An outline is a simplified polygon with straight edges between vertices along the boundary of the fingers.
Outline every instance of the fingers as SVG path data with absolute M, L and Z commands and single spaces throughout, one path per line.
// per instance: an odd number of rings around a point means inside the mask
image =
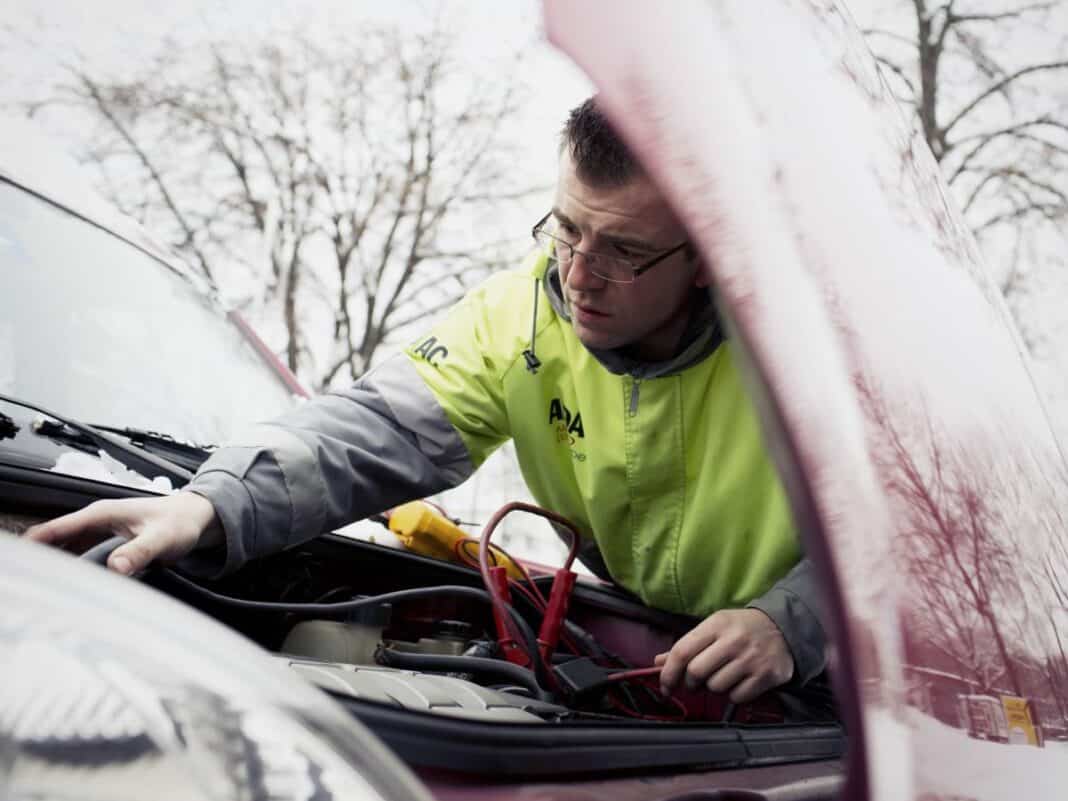
M 178 493 L 165 497 L 98 501 L 78 511 L 28 529 L 25 536 L 39 542 L 70 548 L 73 544 L 91 544 L 110 534 L 122 536 L 129 541 L 115 549 L 108 559 L 108 567 L 122 574 L 129 575 L 145 569 L 155 559 L 177 560 L 193 549 L 206 529 L 215 524 L 214 508 L 206 499 L 191 493 Z
M 722 619 L 716 617 L 721 613 L 715 613 L 703 621 L 679 640 L 667 654 L 660 677 L 661 686 L 666 695 L 682 683 L 688 666 L 694 658 L 706 648 L 714 643 L 721 632 Z
M 719 640 L 701 653 L 687 666 L 685 681 L 688 689 L 695 690 L 703 687 L 711 692 L 727 693 L 739 682 L 748 677 L 750 673 L 750 666 L 744 659 L 744 651 L 732 649 L 724 640 Z
M 71 541 L 86 534 L 103 534 L 113 532 L 114 512 L 113 503 L 109 501 L 97 501 L 77 511 L 31 527 L 25 531 L 23 536 L 34 541 L 47 544 L 60 544 Z
M 110 556 L 107 563 L 108 568 L 125 575 L 131 575 L 147 568 L 154 559 L 167 549 L 169 543 L 159 533 L 151 534 L 146 533 L 138 536 L 117 548 Z
M 144 570 L 155 560 L 176 561 L 193 549 L 206 529 L 214 518 L 214 509 L 208 500 L 191 493 L 177 493 L 163 498 L 133 501 L 126 509 L 130 516 L 128 527 L 133 535 L 128 542 L 115 549 L 108 561 L 108 566 L 118 572 L 128 575 Z
M 684 682 L 688 690 L 703 687 L 712 692 L 728 693 L 732 702 L 739 703 L 751 700 L 764 692 L 789 680 L 794 668 L 792 655 L 781 633 L 771 619 L 757 609 L 723 610 L 712 615 L 680 639 L 662 661 L 661 686 L 666 694 Z
M 752 701 L 768 690 L 777 685 L 769 680 L 767 677 L 751 676 L 736 684 L 728 696 L 730 701 L 737 704 Z

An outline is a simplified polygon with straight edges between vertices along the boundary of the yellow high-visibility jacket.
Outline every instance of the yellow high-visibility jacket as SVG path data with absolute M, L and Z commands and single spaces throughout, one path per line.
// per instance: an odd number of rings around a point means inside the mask
M 460 436 L 476 468 L 501 443 L 512 438 L 524 478 L 536 502 L 573 520 L 596 547 L 611 578 L 656 608 L 702 616 L 724 607 L 740 607 L 766 592 L 798 562 L 801 556 L 783 491 L 762 445 L 760 428 L 733 361 L 731 346 L 713 331 L 697 350 L 662 365 L 630 365 L 629 373 L 615 374 L 576 338 L 553 277 L 544 281 L 548 259 L 541 255 L 526 273 L 500 273 L 472 292 L 441 321 L 406 350 L 420 376 Z M 523 352 L 531 348 L 534 291 L 542 292 L 533 337 L 538 370 L 530 372 Z
M 189 487 L 212 501 L 226 534 L 225 557 L 198 552 L 185 566 L 211 576 L 235 568 L 253 555 L 269 553 L 392 506 L 462 483 L 501 443 L 513 438 L 525 480 L 538 503 L 570 518 L 583 533 L 583 561 L 654 607 L 700 617 L 726 607 L 759 607 L 777 623 L 794 655 L 796 678 L 805 682 L 824 669 L 825 641 L 818 611 L 822 597 L 808 559 L 803 559 L 780 482 L 763 446 L 759 424 L 739 377 L 731 344 L 724 340 L 710 302 L 694 318 L 677 358 L 654 364 L 635 362 L 618 352 L 591 352 L 576 337 L 560 292 L 554 263 L 535 253 L 524 271 L 496 274 L 470 293 L 404 352 L 378 366 L 346 390 L 318 397 L 281 419 L 256 428 L 211 456 Z

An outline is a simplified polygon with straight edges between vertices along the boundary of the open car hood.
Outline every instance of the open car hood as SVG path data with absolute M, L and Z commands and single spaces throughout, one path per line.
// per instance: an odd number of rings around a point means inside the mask
M 807 550 L 823 569 L 833 618 L 826 622 L 837 647 L 833 666 L 852 745 L 845 798 L 934 797 L 963 787 L 945 783 L 953 764 L 1004 759 L 1009 750 L 967 738 L 957 707 L 961 697 L 974 692 L 1024 699 L 1050 733 L 1063 726 L 1068 694 L 1068 662 L 1057 625 L 1066 626 L 1068 470 L 999 291 L 986 274 L 975 242 L 950 204 L 931 154 L 895 104 L 850 16 L 834 2 L 783 0 L 759 12 L 741 0 L 673 4 L 670 13 L 644 3 L 547 1 L 548 35 L 591 76 L 611 117 L 676 208 L 703 253 L 734 342 L 746 353 L 754 393 Z M 1051 797 L 1068 782 L 1060 752 L 1040 754 L 1051 769 L 1022 770 L 1018 760 L 994 783 L 976 773 L 968 794 L 977 798 Z

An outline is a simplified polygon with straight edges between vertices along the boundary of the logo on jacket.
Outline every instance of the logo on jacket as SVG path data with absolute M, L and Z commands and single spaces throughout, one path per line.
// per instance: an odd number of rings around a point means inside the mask
M 586 456 L 573 450 L 578 438 L 584 438 L 584 431 L 580 413 L 573 414 L 559 398 L 553 398 L 549 405 L 548 423 L 555 429 L 557 442 L 566 443 L 571 447 L 574 458 L 580 461 L 585 461 Z
M 445 359 L 448 355 L 448 349 L 444 346 L 438 343 L 437 337 L 431 336 L 413 349 L 413 353 L 421 357 L 433 366 L 437 367 L 438 363 L 437 359 Z

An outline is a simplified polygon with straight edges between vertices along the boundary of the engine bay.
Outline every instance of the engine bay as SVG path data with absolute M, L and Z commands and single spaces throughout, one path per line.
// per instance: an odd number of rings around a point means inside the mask
M 511 557 L 488 548 L 482 565 L 470 543 L 455 548 L 453 560 L 407 548 L 390 547 L 334 533 L 323 535 L 286 551 L 252 561 L 222 578 L 210 580 L 156 565 L 139 576 L 140 582 L 202 613 L 260 645 L 296 677 L 323 690 L 412 765 L 426 770 L 508 775 L 577 775 L 641 769 L 716 768 L 840 758 L 847 743 L 827 685 L 785 686 L 738 707 L 708 692 L 661 694 L 653 660 L 698 621 L 646 607 L 622 589 L 590 577 L 559 578 L 569 570 L 530 566 L 515 577 L 503 576 Z M 5 507 L 7 530 L 14 534 L 49 516 L 38 504 Z M 40 498 L 61 499 L 56 489 L 83 492 L 83 482 L 58 476 Z M 108 552 L 106 542 L 82 554 L 83 559 L 103 564 Z M 504 602 L 496 602 L 485 578 L 493 566 Z M 545 619 L 556 616 L 559 626 L 555 642 Z
M 467 541 L 453 561 L 330 534 L 281 554 L 256 561 L 218 582 L 194 582 L 168 571 L 148 578 L 159 586 L 258 642 L 306 679 L 341 699 L 445 716 L 487 721 L 553 724 L 596 723 L 658 723 L 781 724 L 791 721 L 791 705 L 777 692 L 738 706 L 713 693 L 683 691 L 662 695 L 653 659 L 697 621 L 647 608 L 625 592 L 598 580 L 577 580 L 569 562 L 556 571 L 533 574 L 502 551 Z M 824 720 L 834 720 L 829 697 Z M 812 720 L 810 702 L 804 718 Z

